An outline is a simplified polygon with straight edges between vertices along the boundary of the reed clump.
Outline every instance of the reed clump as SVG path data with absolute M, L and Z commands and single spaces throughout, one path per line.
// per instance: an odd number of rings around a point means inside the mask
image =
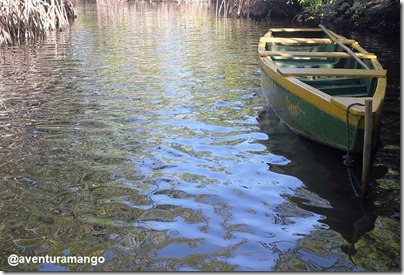
M 0 46 L 6 44 L 12 44 L 42 37 L 44 37 L 49 31 L 60 30 L 67 28 L 77 15 L 75 5 L 75 0 L 0 0 Z

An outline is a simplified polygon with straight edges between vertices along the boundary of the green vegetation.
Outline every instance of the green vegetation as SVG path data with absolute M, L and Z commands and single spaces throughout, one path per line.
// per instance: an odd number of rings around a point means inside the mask
M 333 9 L 335 5 L 335 0 L 297 0 L 298 4 L 302 7 L 302 12 L 295 16 L 295 20 L 297 18 L 301 21 L 307 21 L 314 20 L 318 17 L 322 17 L 330 15 L 334 12 Z M 294 1 L 288 0 L 292 3 Z
M 289 19 L 293 18 L 302 21 L 312 20 L 317 18 L 318 16 L 322 17 L 333 13 L 336 5 L 336 0 L 273 0 L 269 1 L 257 0 L 216 0 L 216 14 L 218 15 L 222 14 L 225 16 L 249 17 L 254 18 L 266 18 L 271 19 L 277 17 L 285 17 Z
M 328 0 L 323 3 L 325 1 L 321 0 L 297 0 L 298 3 L 305 8 L 314 9 L 314 10 L 318 10 L 321 6 L 326 5 L 334 4 L 335 2 L 335 0 Z

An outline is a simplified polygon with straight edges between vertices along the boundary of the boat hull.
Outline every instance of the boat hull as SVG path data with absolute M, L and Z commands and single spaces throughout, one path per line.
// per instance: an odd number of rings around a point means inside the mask
M 287 88 L 281 85 L 267 74 L 262 67 L 261 74 L 261 78 L 262 92 L 264 97 L 280 119 L 285 122 L 288 127 L 298 134 L 317 142 L 331 147 L 346 151 L 348 142 L 347 137 L 347 125 L 346 120 L 342 119 L 344 110 L 340 110 L 342 115 L 338 117 L 320 108 L 316 105 L 298 96 Z M 364 130 L 361 126 L 363 123 L 363 117 L 358 117 L 355 122 L 351 122 L 348 127 L 349 135 L 349 152 L 358 153 L 362 152 L 363 148 Z M 378 124 L 373 132 L 374 140 L 378 137 Z M 325 106 L 329 102 L 324 102 Z M 377 145 L 374 141 L 373 146 Z
M 376 147 L 379 136 L 380 118 L 386 90 L 386 72 L 378 61 L 376 55 L 365 50 L 355 41 L 336 34 L 322 27 L 320 28 L 271 28 L 259 41 L 258 49 L 261 71 L 261 78 L 263 95 L 278 116 L 282 120 L 295 132 L 319 143 L 342 150 L 356 153 L 360 153 L 364 150 L 365 114 L 365 103 L 370 101 L 372 106 L 371 114 L 372 118 L 372 150 Z

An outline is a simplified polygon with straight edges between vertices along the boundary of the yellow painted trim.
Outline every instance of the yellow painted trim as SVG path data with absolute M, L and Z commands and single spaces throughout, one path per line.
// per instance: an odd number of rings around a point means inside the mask
M 323 31 L 319 28 L 272 28 L 268 30 L 274 32 L 321 32 Z
M 261 37 L 261 40 L 263 40 L 266 42 L 276 43 L 289 44 L 335 44 L 335 42 L 330 39 L 326 38 L 292 38 L 272 37 Z M 340 41 L 345 44 L 350 45 L 356 42 L 355 40 L 346 39 Z
M 346 76 L 351 77 L 386 77 L 386 70 L 377 70 L 355 69 L 337 69 L 315 68 L 278 68 L 277 71 L 285 77 L 290 76 L 327 76 L 342 77 Z
M 285 89 L 313 105 L 317 106 L 318 108 L 342 121 L 346 121 L 346 109 L 349 104 L 356 102 L 361 102 L 360 98 L 350 97 L 338 97 L 342 99 L 346 98 L 346 100 L 340 100 L 337 105 L 335 98 L 301 81 L 295 77 L 285 77 L 277 72 L 278 67 L 273 64 L 268 58 L 260 58 L 261 67 L 267 75 L 280 85 Z M 385 89 L 385 78 L 379 78 L 379 82 L 376 88 L 375 95 L 372 99 L 375 99 L 373 109 L 374 116 L 379 117 L 381 112 L 381 108 L 383 104 Z M 359 127 L 363 128 L 364 109 L 356 108 L 353 113 L 350 109 L 350 115 L 349 123 L 355 126 L 359 123 Z
M 285 51 L 270 51 L 262 50 L 258 52 L 261 57 L 271 56 L 276 57 L 283 57 L 287 58 L 300 57 L 331 58 L 351 58 L 353 57 L 349 54 L 345 52 L 307 52 Z M 356 53 L 357 56 L 361 58 L 368 59 L 374 59 L 378 57 L 375 54 L 371 53 Z
M 377 109 L 378 111 L 380 104 L 381 106 L 381 98 L 375 97 L 359 97 L 361 98 L 355 97 L 331 97 L 331 103 L 342 108 L 347 108 L 350 104 L 355 103 L 360 103 L 364 105 L 365 104 L 365 100 L 372 100 L 372 110 L 374 110 L 373 114 L 374 112 L 375 114 Z M 365 107 L 363 106 L 354 106 L 350 108 L 350 113 L 359 115 L 363 115 L 365 111 Z
M 342 121 L 346 121 L 346 109 L 349 104 L 356 102 L 360 102 L 361 98 L 349 97 L 333 97 L 301 81 L 295 76 L 289 76 L 285 77 L 278 72 L 278 68 L 273 62 L 270 55 L 260 56 L 260 64 L 262 69 L 265 73 L 282 87 L 304 100 L 316 106 L 323 111 Z M 374 54 L 368 52 L 360 46 L 357 41 L 348 39 L 331 31 L 330 32 L 344 42 L 345 44 L 349 44 L 352 49 L 356 50 L 355 54 L 365 56 L 369 58 L 374 70 L 367 70 L 366 75 L 373 74 L 378 78 L 377 85 L 373 98 L 373 115 L 376 122 L 380 117 L 385 95 L 387 82 L 386 77 L 386 72 L 381 65 Z M 297 42 L 308 40 L 313 41 L 313 39 L 299 39 L 293 38 L 276 39 L 272 36 L 272 32 L 305 32 L 310 31 L 322 33 L 321 28 L 272 28 L 264 36 L 260 38 L 258 49 L 259 53 L 266 53 L 266 42 L 283 41 L 289 41 L 293 39 Z M 364 108 L 360 107 L 354 107 L 350 110 L 349 123 L 360 128 L 364 128 Z M 324 68 L 319 70 L 323 71 L 327 76 L 330 71 L 326 72 Z M 333 75 L 337 69 L 329 69 Z M 351 73 L 350 69 L 342 69 L 346 72 Z M 302 69 L 305 71 L 307 76 L 307 69 Z M 352 76 L 350 73 L 348 76 Z

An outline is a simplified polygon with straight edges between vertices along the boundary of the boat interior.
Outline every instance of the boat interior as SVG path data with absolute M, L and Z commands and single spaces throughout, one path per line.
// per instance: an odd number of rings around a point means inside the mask
M 296 76 L 303 82 L 324 92 L 332 96 L 368 97 L 373 95 L 376 89 L 377 77 L 383 76 L 384 71 L 375 69 L 370 59 L 377 58 L 373 53 L 361 52 L 352 46 L 356 41 L 340 37 L 339 40 L 353 51 L 370 70 L 365 70 L 364 65 L 360 63 L 350 54 L 345 51 L 344 48 L 330 40 L 327 35 L 319 29 L 314 29 L 310 31 L 284 31 L 276 29 L 268 35 L 263 38 L 265 42 L 265 51 L 259 54 L 269 57 L 279 69 L 277 71 L 286 76 Z
M 311 79 L 305 77 L 300 79 L 301 81 L 322 91 L 332 96 L 337 96 L 366 97 L 373 96 L 374 90 L 375 92 L 376 82 L 375 78 L 344 77 L 334 77 Z

